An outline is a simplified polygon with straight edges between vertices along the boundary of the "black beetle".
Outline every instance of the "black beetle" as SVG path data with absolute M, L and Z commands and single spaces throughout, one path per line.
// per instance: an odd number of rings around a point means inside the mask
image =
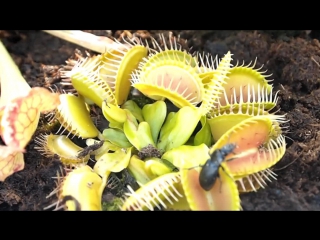
M 226 144 L 221 148 L 216 150 L 211 154 L 210 159 L 208 159 L 204 165 L 203 165 L 199 175 L 199 179 L 200 185 L 204 190 L 209 191 L 213 186 L 216 181 L 217 177 L 219 177 L 219 171 L 220 165 L 222 168 L 221 164 L 227 155 L 231 153 L 236 148 L 236 144 Z M 231 160 L 233 159 L 229 159 L 227 160 Z

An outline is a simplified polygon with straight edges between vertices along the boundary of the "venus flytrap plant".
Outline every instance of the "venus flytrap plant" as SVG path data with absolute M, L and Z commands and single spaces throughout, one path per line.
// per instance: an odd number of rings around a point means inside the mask
M 106 153 L 100 156 L 96 156 L 97 163 L 93 169 L 101 176 L 101 169 L 103 169 L 103 172 L 108 171 L 112 171 L 116 172 L 121 170 L 128 166 L 130 158 L 131 153 L 127 153 L 126 157 L 118 155 L 124 150 L 119 149 L 118 154 L 114 153 Z M 162 163 L 162 160 L 155 158 L 149 158 L 144 161 L 137 159 L 139 161 L 143 164 L 144 169 L 140 169 L 140 174 L 133 170 L 132 166 L 134 166 L 134 160 L 131 159 L 132 163 L 130 163 L 129 167 L 132 171 L 138 174 L 133 174 L 138 179 L 153 179 L 161 175 L 171 172 L 173 169 Z M 165 105 L 164 103 L 157 102 L 151 105 L 154 106 L 149 105 L 149 108 L 159 108 L 163 109 Z M 130 135 L 136 136 L 140 136 L 138 139 L 140 143 L 141 140 L 141 135 L 142 134 L 137 134 L 129 132 L 124 128 L 126 135 L 130 140 Z M 147 116 L 149 112 L 147 111 L 142 111 L 143 116 Z M 122 166 L 121 169 L 116 170 L 113 166 Z M 134 144 L 137 150 L 141 150 L 138 144 Z M 141 131 L 144 133 L 150 132 L 143 129 Z M 153 138 L 149 138 L 148 144 Z M 184 141 L 186 141 L 189 137 L 188 135 Z M 151 132 L 147 135 L 151 137 Z M 191 128 L 190 133 L 191 134 L 193 130 Z M 106 129 L 105 131 L 112 130 L 110 129 Z M 176 140 L 180 140 L 177 136 Z M 133 144 L 135 140 L 131 140 Z M 200 120 L 198 120 L 194 123 L 196 123 Z M 141 123 L 139 123 L 138 127 L 139 127 Z M 129 161 L 125 161 L 126 158 Z M 147 122 L 142 122 L 143 123 Z
M 285 121 L 284 116 L 269 113 L 277 102 L 277 93 L 273 95 L 273 89 L 261 68 L 254 70 L 255 64 L 231 66 L 232 55 L 229 51 L 221 60 L 213 59 L 211 55 L 191 54 L 181 49 L 175 39 L 166 42 L 162 36 L 164 49 L 153 39 L 154 50 L 137 39 L 126 40 L 122 46 L 118 41 L 113 46 L 118 46 L 99 55 L 80 60 L 70 72 L 64 72 L 64 76 L 69 77 L 78 93 L 77 103 L 67 100 L 59 106 L 55 116 L 60 120 L 62 126 L 71 134 L 87 138 L 88 145 L 97 137 L 104 142 L 100 148 L 89 153 L 95 156 L 96 162 L 93 171 L 105 180 L 111 172 L 118 172 L 126 168 L 139 184 L 140 188 L 135 191 L 129 186 L 129 191 L 121 209 L 130 210 L 176 209 L 183 210 L 241 210 L 239 192 L 256 190 L 267 185 L 266 182 L 275 177 L 270 168 L 280 160 L 285 152 L 286 148 L 281 126 Z M 90 104 L 94 103 L 101 108 L 104 116 L 109 122 L 109 127 L 103 130 L 102 134 L 96 131 L 83 98 Z M 148 98 L 156 101 L 140 107 L 133 101 L 128 98 L 130 84 Z M 64 196 L 73 195 L 79 202 L 97 201 L 101 196 L 96 194 L 84 199 L 72 190 L 71 184 L 81 184 L 74 181 L 65 181 Z M 168 113 L 165 99 L 171 101 L 179 110 Z M 231 151 L 219 155 L 228 144 L 234 144 L 235 148 Z M 203 188 L 204 178 L 212 178 L 212 186 Z M 76 191 L 88 191 L 83 184 Z M 92 134 L 85 133 L 92 128 Z M 87 130 L 86 123 L 92 126 Z M 201 124 L 200 131 L 196 126 Z M 75 154 L 70 150 L 70 156 Z M 83 121 L 80 115 L 85 116 Z
M 206 199 L 207 194 L 201 194 L 201 190 L 203 193 L 203 190 L 199 187 L 199 183 L 196 178 L 199 178 L 199 172 L 197 173 L 196 174 L 196 170 L 184 169 L 183 167 L 182 171 L 182 175 L 184 176 L 184 184 L 181 184 L 185 187 L 184 189 L 187 193 L 189 205 L 191 204 L 192 208 L 195 209 L 201 209 L 201 207 L 207 206 L 207 208 L 210 208 L 210 206 L 205 204 L 205 203 L 209 203 L 204 201 L 200 201 Z M 244 98 L 246 102 L 247 100 L 248 107 L 249 109 L 249 105 L 252 104 L 258 104 L 258 106 L 263 106 L 268 103 L 268 98 L 267 97 L 265 102 L 264 99 L 265 101 L 263 92 L 260 96 L 260 90 L 259 85 L 261 83 L 257 83 L 257 80 L 253 79 L 255 85 L 253 83 L 253 86 L 258 86 L 256 92 L 253 88 L 253 94 L 259 93 L 257 94 L 259 95 L 253 95 L 253 99 L 253 103 L 251 103 L 252 101 L 250 101 L 250 96 L 251 92 L 249 90 L 248 94 L 242 94 L 241 88 L 242 90 L 241 84 L 237 83 L 240 88 L 240 92 L 238 94 L 240 94 L 240 103 L 242 104 Z M 276 142 L 272 142 L 275 144 L 271 147 L 270 145 L 266 148 L 269 154 L 270 152 L 272 156 L 269 157 L 269 159 L 272 159 L 273 163 L 270 164 L 274 164 L 279 160 L 279 156 L 281 158 L 285 150 L 285 146 L 281 142 L 281 135 L 279 138 L 280 140 Z M 224 191 L 226 192 L 230 191 L 230 195 L 229 199 L 232 199 L 232 192 L 234 193 L 236 188 L 237 188 L 233 180 L 234 179 L 230 180 L 230 171 L 229 174 L 225 174 L 224 177 L 225 175 L 224 181 L 228 183 L 228 176 L 229 178 L 229 185 L 227 184 L 226 186 L 230 186 Z M 252 188 L 255 189 L 253 185 L 254 180 L 250 182 L 251 178 L 246 178 L 246 179 Z M 219 193 L 215 193 L 209 198 L 211 199 L 215 196 L 217 201 L 219 199 L 218 197 Z M 254 175 L 256 181 L 259 185 L 263 187 L 263 185 L 257 179 L 256 175 Z M 222 91 L 226 97 L 227 100 L 228 96 L 226 93 L 225 89 L 221 88 L 224 91 Z M 256 166 L 259 170 L 256 172 L 263 171 L 264 171 L 262 166 L 260 168 Z M 229 84 L 235 82 L 234 77 L 233 79 L 229 80 Z M 263 142 L 256 142 L 254 143 L 260 146 Z M 220 177 L 223 174 L 219 168 L 219 173 Z M 241 120 L 239 119 L 235 122 L 241 124 Z M 236 135 L 241 138 L 241 133 L 240 133 Z M 237 93 L 235 90 L 234 93 L 234 97 L 235 95 L 236 97 Z M 261 155 L 266 154 L 262 150 Z M 240 204 L 236 204 L 232 206 L 240 206 Z M 216 77 L 217 71 L 213 73 L 215 73 L 214 77 Z M 190 174 L 193 170 L 195 173 L 190 175 Z M 193 184 L 191 183 L 198 183 L 198 186 Z M 209 82 L 210 84 L 210 80 L 206 80 L 208 84 Z M 176 158 L 181 159 L 181 155 Z M 259 160 L 261 159 L 259 154 L 258 156 Z M 204 196 L 198 198 L 195 196 Z M 230 74 L 229 75 L 229 76 L 227 74 L 227 79 L 229 78 Z M 247 151 L 251 153 L 251 149 Z M 259 179 L 263 181 L 263 177 Z M 225 203 L 225 200 L 220 201 Z M 255 110 L 259 112 L 260 109 Z M 269 108 L 273 107 L 272 104 Z M 223 80 L 219 82 L 223 83 Z M 236 88 L 234 85 L 232 88 Z M 236 100 L 235 103 L 239 103 Z M 244 133 L 242 133 L 242 136 L 244 136 Z M 233 191 L 230 189 L 234 189 L 234 191 Z M 214 129 L 211 130 L 214 132 Z M 223 168 L 226 169 L 226 166 Z M 265 95 L 267 95 L 267 91 Z M 248 164 L 249 168 L 250 164 Z M 215 149 L 211 150 L 214 151 Z M 254 100 L 257 99 L 257 101 Z M 244 106 L 246 106 L 245 103 Z M 220 107 L 220 105 L 217 106 Z M 236 118 L 236 116 L 233 117 Z M 249 144 L 249 142 L 246 143 Z M 250 156 L 249 159 L 251 159 Z M 219 111 L 218 109 L 217 112 Z M 247 159 L 249 158 L 244 158 Z M 230 204 L 229 207 L 231 206 Z
M 24 166 L 24 158 L 23 153 L 26 146 L 31 139 L 38 125 L 40 113 L 49 111 L 55 108 L 59 103 L 59 94 L 52 93 L 48 90 L 44 88 L 31 88 L 21 74 L 18 68 L 0 40 L 0 74 L 1 88 L 0 111 L 0 117 L 1 121 L 0 126 L 0 131 L 2 139 L 6 145 L 0 147 L 0 181 L 4 181 L 9 176 L 15 172 L 23 170 Z

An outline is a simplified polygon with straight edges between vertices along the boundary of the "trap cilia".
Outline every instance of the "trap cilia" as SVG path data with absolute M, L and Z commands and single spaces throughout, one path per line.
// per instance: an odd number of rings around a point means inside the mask
M 285 116 L 276 114 L 277 95 L 269 79 L 270 75 L 255 66 L 256 62 L 245 64 L 232 64 L 232 55 L 229 51 L 220 59 L 209 54 L 192 53 L 182 48 L 177 39 L 173 38 L 168 40 L 161 36 L 159 41 L 153 39 L 147 43 L 135 38 L 115 43 L 114 47 L 101 55 L 89 56 L 67 61 L 71 70 L 61 72 L 65 83 L 76 90 L 74 94 L 65 92 L 60 93 L 60 105 L 49 114 L 50 121 L 59 123 L 61 128 L 56 132 L 37 136 L 38 150 L 47 157 L 58 156 L 65 168 L 64 174 L 57 177 L 57 187 L 50 196 L 56 195 L 58 199 L 50 208 L 72 210 L 104 210 L 102 196 L 108 191 L 117 189 L 119 198 L 116 204 L 119 210 L 241 210 L 240 193 L 254 191 L 267 186 L 276 176 L 270 168 L 283 157 L 286 147 L 282 124 L 286 122 Z M 92 118 L 92 111 L 100 113 L 100 121 L 107 124 L 98 124 Z M 120 177 L 122 172 L 127 172 L 135 184 L 131 184 Z M 81 147 L 73 140 L 79 138 L 85 141 L 86 147 Z

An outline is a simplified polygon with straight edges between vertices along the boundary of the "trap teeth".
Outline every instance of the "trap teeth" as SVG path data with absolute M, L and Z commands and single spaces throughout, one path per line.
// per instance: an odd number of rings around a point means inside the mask
M 68 166 L 72 166 L 83 165 L 87 163 L 89 159 L 90 155 L 85 155 L 82 157 L 78 157 L 79 153 L 84 149 L 75 144 L 68 138 L 64 135 L 56 135 L 50 134 L 48 135 L 41 135 L 35 140 L 38 145 L 36 148 L 41 154 L 47 157 L 52 157 L 56 155 L 59 156 L 60 160 L 64 165 Z
M 101 55 L 89 58 L 89 57 L 79 60 L 72 70 L 67 75 L 70 76 L 71 82 L 73 86 L 77 91 L 81 95 L 87 99 L 92 101 L 101 108 L 102 102 L 105 101 L 115 104 L 116 100 L 113 91 L 107 83 L 102 81 L 99 76 L 99 72 L 101 61 Z
M 60 94 L 60 104 L 56 110 L 55 118 L 58 119 L 61 125 L 65 129 L 59 134 L 63 134 L 66 129 L 69 133 L 84 139 L 97 137 L 100 133 L 94 124 L 90 117 L 90 113 L 87 109 L 85 102 L 79 97 L 75 96 L 71 94 Z M 60 132 L 60 129 L 57 131 Z
M 221 86 L 223 86 L 223 92 L 220 93 L 219 99 L 219 103 L 216 104 L 216 107 L 236 103 L 242 103 L 253 102 L 257 103 L 264 104 L 266 109 L 270 109 L 274 107 L 276 103 L 277 98 L 272 98 L 272 85 L 269 84 L 270 80 L 265 79 L 270 75 L 265 75 L 259 71 L 261 69 L 254 69 L 255 63 L 251 64 L 251 63 L 246 66 L 243 64 L 240 66 L 237 65 L 231 68 L 226 76 L 225 83 Z
M 235 125 L 222 135 L 212 148 L 213 151 L 222 147 L 228 143 L 232 143 L 236 144 L 235 155 L 232 156 L 233 160 L 226 162 L 231 172 L 234 177 L 242 177 L 268 169 L 279 161 L 283 156 L 286 150 L 286 145 L 285 140 L 280 131 L 275 131 L 279 126 L 272 115 L 263 115 L 261 116 L 254 116 L 244 120 Z
M 137 42 L 126 42 L 126 44 L 122 45 L 123 47 L 107 51 L 107 52 L 102 55 L 101 62 L 102 60 L 101 67 L 99 70 L 99 75 L 102 81 L 106 83 L 111 88 L 114 93 L 117 105 L 122 105 L 127 99 L 130 89 L 131 84 L 130 80 L 131 74 L 137 67 L 144 57 L 146 57 L 148 53 L 148 49 Z
M 277 180 L 276 178 L 276 174 L 269 169 L 268 169 L 240 178 L 236 179 L 237 184 L 238 186 L 239 192 L 250 192 L 254 191 L 255 192 L 260 188 L 264 188 L 268 186 L 268 182 L 272 182 L 272 180 Z
M 129 185 L 128 188 L 130 192 L 126 195 L 128 195 L 122 206 L 121 210 L 127 211 L 138 210 L 149 210 L 153 211 L 157 207 L 160 211 L 162 208 L 166 209 L 168 205 L 179 201 L 179 198 L 182 198 L 184 196 L 176 189 L 180 182 L 180 173 L 171 173 L 160 176 L 149 182 L 141 187 L 135 192 Z
M 166 49 L 166 50 L 151 54 L 140 63 L 139 67 L 132 75 L 132 86 L 150 98 L 155 100 L 168 99 L 180 108 L 184 106 L 195 106 L 201 102 L 204 91 L 204 87 L 201 80 L 194 67 L 198 64 L 196 58 L 184 51 L 178 50 L 170 50 Z

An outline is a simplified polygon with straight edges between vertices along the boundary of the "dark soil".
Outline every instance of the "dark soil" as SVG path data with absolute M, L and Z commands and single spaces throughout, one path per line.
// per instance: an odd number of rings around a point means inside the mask
M 257 57 L 257 68 L 264 64 L 263 68 L 273 75 L 275 90 L 281 90 L 278 104 L 281 109 L 279 114 L 287 114 L 288 119 L 287 148 L 286 154 L 280 162 L 274 166 L 273 171 L 278 174 L 278 180 L 271 183 L 265 189 L 261 189 L 256 192 L 241 194 L 243 210 L 320 210 L 320 160 L 319 156 L 320 144 L 320 88 L 320 54 L 319 31 L 185 31 L 172 31 L 174 35 L 188 40 L 188 45 L 193 46 L 193 50 L 203 50 L 222 57 L 229 49 L 233 55 L 233 59 L 248 63 Z M 44 74 L 43 65 L 63 65 L 67 59 L 71 57 L 76 49 L 85 50 L 80 47 L 59 39 L 40 31 L 0 31 L 0 37 L 20 69 L 23 75 L 31 86 L 48 86 L 52 83 L 59 80 L 59 76 L 54 76 L 48 71 Z M 58 160 L 44 158 L 34 149 L 35 145 L 33 139 L 28 146 L 25 156 L 25 169 L 9 177 L 5 181 L 0 183 L 0 210 L 41 210 L 55 200 L 54 198 L 46 199 L 47 195 L 55 188 L 55 180 L 53 179 L 60 167 Z M 121 31 L 93 31 L 93 33 L 100 35 L 119 37 Z M 150 30 L 149 34 L 153 35 L 160 32 Z

